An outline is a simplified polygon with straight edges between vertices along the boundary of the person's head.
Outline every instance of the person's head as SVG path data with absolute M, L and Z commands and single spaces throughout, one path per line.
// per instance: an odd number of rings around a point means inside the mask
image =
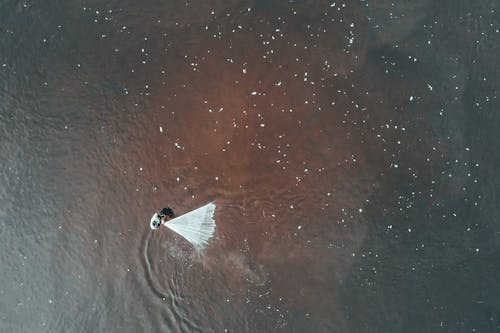
M 174 213 L 172 209 L 169 207 L 165 207 L 167 208 L 163 208 L 161 212 L 164 217 L 168 216 L 168 218 L 172 218 L 174 217 Z

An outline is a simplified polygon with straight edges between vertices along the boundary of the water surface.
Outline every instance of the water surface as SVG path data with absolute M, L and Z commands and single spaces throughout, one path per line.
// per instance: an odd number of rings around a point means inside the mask
M 494 296 L 500 271 L 496 263 L 499 252 L 498 197 L 498 68 L 495 56 L 500 45 L 498 5 L 495 1 L 416 1 L 229 1 L 196 2 L 184 1 L 104 1 L 36 3 L 0 2 L 0 234 L 1 244 L 0 330 L 14 332 L 92 331 L 157 332 L 493 332 L 500 330 L 500 304 Z M 179 215 L 213 200 L 217 203 L 215 236 L 206 252 L 198 253 L 172 232 L 151 232 L 148 221 L 153 211 L 168 205 Z

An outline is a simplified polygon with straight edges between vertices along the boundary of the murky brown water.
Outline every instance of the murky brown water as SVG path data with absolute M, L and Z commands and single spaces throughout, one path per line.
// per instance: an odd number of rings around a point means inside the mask
M 393 4 L 386 1 L 337 2 L 325 1 L 231 1 L 195 3 L 180 1 L 138 3 L 109 1 L 67 2 L 52 5 L 0 3 L 0 56 L 1 110 L 0 120 L 1 162 L 0 194 L 2 229 L 0 328 L 5 331 L 236 332 L 456 332 L 461 331 L 494 332 L 498 327 L 499 302 L 487 296 L 473 271 L 483 271 L 485 285 L 493 284 L 499 268 L 490 265 L 497 251 L 498 226 L 492 222 L 498 213 L 493 197 L 497 190 L 481 180 L 497 172 L 482 165 L 494 164 L 493 153 L 480 150 L 485 143 L 497 140 L 490 123 L 498 123 L 498 118 L 476 117 L 473 101 L 480 100 L 483 114 L 495 107 L 498 82 L 481 81 L 491 61 L 479 46 L 471 50 L 466 44 L 478 36 L 492 16 L 450 25 L 432 23 L 434 14 L 451 22 L 465 12 L 488 13 L 488 9 L 461 1 L 454 13 L 452 4 L 432 5 L 427 1 Z M 215 236 L 206 252 L 198 253 L 172 232 L 150 232 L 149 221 L 152 211 L 169 204 L 179 215 L 212 200 L 217 203 Z M 463 42 L 457 37 L 463 26 L 476 27 Z M 499 39 L 493 32 L 483 42 L 497 48 Z M 454 297 L 461 284 L 470 285 L 471 290 Z M 451 45 L 462 51 L 460 60 Z

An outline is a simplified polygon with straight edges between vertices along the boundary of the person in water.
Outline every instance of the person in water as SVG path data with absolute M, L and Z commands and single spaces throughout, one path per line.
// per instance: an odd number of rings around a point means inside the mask
M 165 207 L 167 208 L 163 208 L 160 212 L 155 212 L 151 220 L 151 225 L 150 225 L 153 230 L 157 230 L 158 229 L 169 220 L 175 217 L 174 213 L 172 209 L 168 207 Z

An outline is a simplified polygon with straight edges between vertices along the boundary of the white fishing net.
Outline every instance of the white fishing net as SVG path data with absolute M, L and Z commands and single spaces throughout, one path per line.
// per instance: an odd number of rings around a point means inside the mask
M 213 217 L 216 206 L 213 202 L 180 216 L 166 222 L 164 226 L 172 230 L 190 242 L 196 249 L 201 250 L 208 244 L 208 241 L 215 231 L 215 221 Z

